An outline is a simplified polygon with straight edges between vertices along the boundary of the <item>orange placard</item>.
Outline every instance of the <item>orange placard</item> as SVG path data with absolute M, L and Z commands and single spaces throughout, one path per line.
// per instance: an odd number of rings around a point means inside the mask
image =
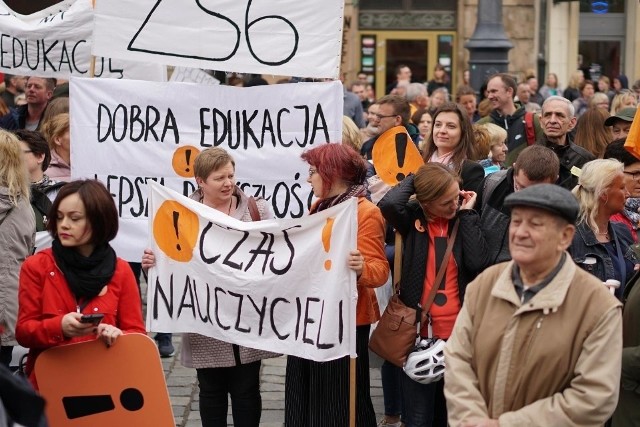
M 194 178 L 194 162 L 196 157 L 200 152 L 200 150 L 193 146 L 182 146 L 175 151 L 172 160 L 172 166 L 176 174 L 185 178 Z
M 50 427 L 81 427 L 144 426 L 171 427 L 175 426 L 170 400 L 158 351 L 152 339 L 142 334 L 127 334 L 118 338 L 114 345 L 108 348 L 101 339 L 51 348 L 41 354 L 36 361 L 35 372 L 41 394 L 46 400 L 46 413 Z
M 629 152 L 637 158 L 640 159 L 640 108 L 637 108 L 635 116 L 628 134 L 624 146 Z
M 404 179 L 410 173 L 415 173 L 420 166 L 424 164 L 421 154 L 403 126 L 397 126 L 388 130 L 379 136 L 374 145 L 372 152 L 372 156 L 373 164 L 379 177 L 387 184 L 393 186 Z
M 190 261 L 196 244 L 199 230 L 199 220 L 197 214 L 178 202 L 173 200 L 164 201 L 155 214 L 153 222 L 153 236 L 160 249 L 170 258 L 179 262 L 186 262 Z

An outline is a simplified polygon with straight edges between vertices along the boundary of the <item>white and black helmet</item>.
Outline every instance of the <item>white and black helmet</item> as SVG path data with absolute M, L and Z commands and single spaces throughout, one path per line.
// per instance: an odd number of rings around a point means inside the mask
M 414 349 L 408 356 L 403 368 L 405 373 L 412 379 L 417 382 L 423 384 L 429 384 L 440 380 L 444 377 L 445 366 L 444 355 L 445 341 L 435 338 L 430 338 L 426 339 L 422 339 Z

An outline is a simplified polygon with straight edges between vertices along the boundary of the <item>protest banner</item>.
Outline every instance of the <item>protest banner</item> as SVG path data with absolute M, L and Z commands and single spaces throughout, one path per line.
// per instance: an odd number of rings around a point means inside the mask
M 104 57 L 96 57 L 94 76 L 90 76 L 91 50 L 94 12 L 90 0 L 63 1 L 33 15 L 18 15 L 0 1 L 0 72 L 18 75 L 30 75 L 68 79 L 73 76 L 139 79 L 158 81 L 166 81 L 166 67 L 156 63 L 142 62 Z
M 196 83 L 206 85 L 217 85 L 221 83 L 219 80 L 200 69 L 195 68 L 179 67 L 175 67 L 175 68 L 169 80 L 169 81 L 182 82 Z
M 197 0 L 97 0 L 93 50 L 94 54 L 133 60 L 152 61 L 164 64 L 236 72 L 326 78 L 337 78 L 339 74 L 344 4 L 342 0 L 311 1 L 281 0 L 274 2 L 254 2 L 250 0 L 220 0 L 213 3 L 203 3 Z
M 240 345 L 297 356 L 316 361 L 325 361 L 348 355 L 355 357 L 355 314 L 357 298 L 355 271 L 349 269 L 347 262 L 350 250 L 356 248 L 357 222 L 357 202 L 355 198 L 318 213 L 298 219 L 269 220 L 256 222 L 243 222 L 177 193 L 156 183 L 151 183 L 150 218 L 149 226 L 156 263 L 149 276 L 147 298 L 147 330 L 168 332 L 193 332 Z
M 241 88 L 220 85 L 208 86 L 174 82 L 166 83 L 105 79 L 73 79 L 70 83 L 71 147 L 72 178 L 98 178 L 105 184 L 115 199 L 120 218 L 120 231 L 113 245 L 120 256 L 130 261 L 139 260 L 147 240 L 146 220 L 148 216 L 147 183 L 155 180 L 187 196 L 196 189 L 192 162 L 200 151 L 215 146 L 226 149 L 235 159 L 237 184 L 247 195 L 266 198 L 275 217 L 299 218 L 307 212 L 313 194 L 306 182 L 309 167 L 299 158 L 303 151 L 325 143 L 341 141 L 343 89 L 340 82 L 307 83 Z

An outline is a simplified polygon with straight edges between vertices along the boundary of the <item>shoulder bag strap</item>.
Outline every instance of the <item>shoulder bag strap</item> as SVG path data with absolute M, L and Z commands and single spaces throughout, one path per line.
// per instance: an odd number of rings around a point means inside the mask
M 249 211 L 252 221 L 260 221 L 261 219 L 256 201 L 255 200 L 252 196 L 248 198 L 248 207 Z
M 401 277 L 402 267 L 402 246 L 403 242 L 401 233 L 397 231 L 395 233 L 394 260 L 394 270 L 393 277 L 394 281 L 393 288 L 393 295 L 397 294 L 399 290 L 399 286 Z
M 422 309 L 423 313 L 427 313 L 434 299 L 441 282 L 445 273 L 456 237 L 459 226 L 459 219 L 457 219 L 454 226 L 451 236 L 449 237 L 447 247 L 441 264 L 438 273 L 436 277 L 432 288 L 426 299 L 422 301 Z

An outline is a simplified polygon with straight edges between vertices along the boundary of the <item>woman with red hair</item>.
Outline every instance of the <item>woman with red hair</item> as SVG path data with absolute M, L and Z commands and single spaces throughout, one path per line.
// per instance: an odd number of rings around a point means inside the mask
M 389 267 L 384 250 L 384 221 L 378 208 L 366 198 L 365 180 L 367 168 L 365 160 L 350 147 L 339 144 L 327 144 L 305 152 L 301 157 L 310 165 L 308 180 L 315 196 L 319 199 L 310 208 L 311 215 L 354 197 L 358 199 L 358 218 L 357 249 L 350 252 L 348 266 L 356 272 L 358 296 L 356 314 L 356 424 L 360 427 L 376 427 L 376 419 L 370 395 L 368 345 L 370 326 L 378 320 L 380 316 L 374 288 L 385 284 L 389 274 Z M 289 355 L 287 362 L 285 392 L 285 425 L 290 426 L 343 426 L 348 423 L 349 411 L 349 356 L 326 362 L 316 362 Z

